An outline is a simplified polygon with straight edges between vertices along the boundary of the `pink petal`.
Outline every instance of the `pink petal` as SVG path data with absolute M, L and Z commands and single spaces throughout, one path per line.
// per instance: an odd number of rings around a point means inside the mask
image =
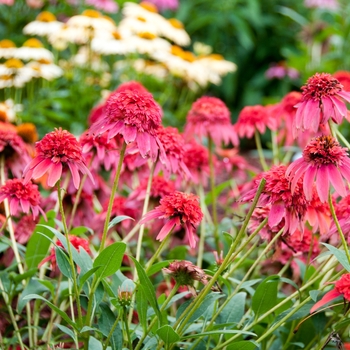
M 270 211 L 268 218 L 268 225 L 272 227 L 273 227 L 279 224 L 281 221 L 285 213 L 285 208 L 283 204 L 273 204 Z
M 321 166 L 318 170 L 316 178 L 316 188 L 321 202 L 326 202 L 328 201 L 329 189 L 329 177 L 328 166 Z
M 309 167 L 305 173 L 305 175 L 303 181 L 303 188 L 305 196 L 307 200 L 311 200 L 313 198 L 312 197 L 314 178 L 316 174 L 317 170 L 317 168 L 313 166 L 309 166 Z
M 343 179 L 338 169 L 335 165 L 331 165 L 329 166 L 328 167 L 329 175 L 329 179 L 332 185 L 334 186 L 335 190 L 340 196 L 345 197 L 346 195 L 346 190 L 344 184 Z
M 157 209 L 153 209 L 155 210 L 152 210 L 148 213 L 143 216 L 139 222 L 139 224 L 142 224 L 153 219 L 162 217 L 164 213 Z
M 123 136 L 125 140 L 126 143 L 129 143 L 135 141 L 137 135 L 137 131 L 136 127 L 128 126 L 126 125 L 124 129 Z
M 13 197 L 10 201 L 9 203 L 10 209 L 11 216 L 12 215 L 16 215 L 18 211 L 19 206 L 19 202 L 18 198 Z
M 325 294 L 320 301 L 317 302 L 310 310 L 310 314 L 326 304 L 342 295 L 343 294 L 339 293 L 336 289 L 333 289 Z
M 316 132 L 318 131 L 318 129 L 320 122 L 320 114 L 319 101 L 309 100 L 305 108 L 304 112 L 303 125 L 305 130 L 309 130 Z
M 193 226 L 188 222 L 186 222 L 185 226 L 185 230 L 187 237 L 189 241 L 189 244 L 191 248 L 195 248 L 196 247 L 196 243 L 198 239 L 195 233 Z
M 51 159 L 47 158 L 48 159 L 45 159 L 33 168 L 31 169 L 33 170 L 32 174 L 32 178 L 37 179 L 41 177 L 47 172 L 50 167 L 52 163 Z
M 23 212 L 25 213 L 29 213 L 30 207 L 30 202 L 27 200 L 21 200 L 20 202 L 22 209 Z
M 342 92 L 338 92 L 337 95 L 340 96 L 348 102 L 350 103 L 350 92 L 346 91 L 340 91 Z
M 157 240 L 161 241 L 169 234 L 176 224 L 178 219 L 174 218 L 170 220 L 164 225 L 159 233 L 156 238 Z
M 330 97 L 334 105 L 335 109 L 334 117 L 336 117 L 336 115 L 339 115 L 339 118 L 332 118 L 335 119 L 335 120 L 337 124 L 341 124 L 343 117 L 345 117 L 347 114 L 347 108 L 344 102 L 342 101 L 341 101 L 335 97 L 334 98 Z
M 346 159 L 342 161 L 344 162 L 343 163 L 339 168 L 343 177 L 349 182 L 350 182 L 350 160 Z
M 75 188 L 78 189 L 79 187 L 80 181 L 80 177 L 79 172 L 76 165 L 71 163 L 72 162 L 69 162 L 67 163 L 72 175 L 73 183 Z
M 323 112 L 324 118 L 322 121 L 322 123 L 326 123 L 329 118 L 334 114 L 334 105 L 331 99 L 329 98 L 323 98 L 322 100 L 323 108 Z
M 141 156 L 145 158 L 147 155 L 150 149 L 150 136 L 149 134 L 144 132 L 145 133 L 138 133 L 136 139 L 137 145 L 139 149 Z
M 62 164 L 59 162 L 55 164 L 52 163 L 52 164 L 49 170 L 49 175 L 47 181 L 48 186 L 53 187 L 61 177 L 62 175 Z

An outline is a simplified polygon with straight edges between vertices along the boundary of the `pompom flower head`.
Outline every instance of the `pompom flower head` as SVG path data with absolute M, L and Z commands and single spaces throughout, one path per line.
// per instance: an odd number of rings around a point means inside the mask
M 74 185 L 77 190 L 79 188 L 80 180 L 79 172 L 86 174 L 94 181 L 90 172 L 86 166 L 84 158 L 82 154 L 82 148 L 81 146 L 74 136 L 67 131 L 60 128 L 44 136 L 42 140 L 36 143 L 35 147 L 36 151 L 36 156 L 27 166 L 24 171 L 25 183 L 29 182 L 30 179 L 38 179 L 46 173 L 48 174 L 47 185 L 53 187 L 62 176 L 62 170 L 69 168 L 72 175 Z
M 29 182 L 24 185 L 23 180 L 19 179 L 9 179 L 4 185 L 0 187 L 0 203 L 7 199 L 9 200 L 10 214 L 15 216 L 18 212 L 27 213 L 31 210 L 33 214 L 34 219 L 38 216 L 39 212 L 43 214 L 46 217 L 43 211 L 40 206 L 40 194 L 37 186 Z
M 295 138 L 298 134 L 299 130 L 303 131 L 308 130 L 312 131 L 316 133 L 318 131 L 320 124 L 325 125 L 330 118 L 337 124 L 341 123 L 343 119 L 347 114 L 347 108 L 344 100 L 350 103 L 350 92 L 344 91 L 343 86 L 338 80 L 328 73 L 316 73 L 315 75 L 309 78 L 307 82 L 302 88 L 302 101 L 296 105 L 297 109 L 293 127 L 293 135 Z
M 291 179 L 291 191 L 294 192 L 299 179 L 303 178 L 303 187 L 305 195 L 308 201 L 312 199 L 312 195 L 314 179 L 316 179 L 316 189 L 320 199 L 323 203 L 327 201 L 331 182 L 336 192 L 342 197 L 346 196 L 346 191 L 343 180 L 343 176 L 350 183 L 350 159 L 348 158 L 346 148 L 341 147 L 339 143 L 331 136 L 321 136 L 311 140 L 304 150 L 302 157 L 292 163 L 288 168 L 286 174 Z
M 350 273 L 345 273 L 347 274 L 343 274 L 339 280 L 335 282 L 333 282 L 335 285 L 334 289 L 331 290 L 324 295 L 320 301 L 319 301 L 310 309 L 310 313 L 312 313 L 321 307 L 333 300 L 341 296 L 347 301 L 350 301 Z
M 154 101 L 153 97 L 150 93 L 135 89 L 135 90 L 127 89 L 123 91 L 111 94 L 106 102 L 105 116 L 98 120 L 90 128 L 90 132 L 97 135 L 108 132 L 108 140 L 119 134 L 122 135 L 127 144 L 135 142 L 137 146 L 136 148 L 140 151 L 141 156 L 145 158 L 149 156 L 154 162 L 157 160 L 159 150 L 161 151 L 160 158 L 164 155 L 164 151 L 158 138 L 156 132 L 161 123 L 162 113 L 161 107 Z
M 184 133 L 186 138 L 191 138 L 195 135 L 201 138 L 210 136 L 217 146 L 221 146 L 222 143 L 227 144 L 230 142 L 237 146 L 239 142 L 237 135 L 230 121 L 230 112 L 224 103 L 224 102 L 217 98 L 213 97 L 203 96 L 194 102 L 187 116 L 187 122 Z
M 195 248 L 197 239 L 195 232 L 196 228 L 202 219 L 203 215 L 199 205 L 199 201 L 196 195 L 176 191 L 164 197 L 160 201 L 160 205 L 148 213 L 141 219 L 140 224 L 144 223 L 155 218 L 163 219 L 163 218 L 168 220 L 158 234 L 157 239 L 161 241 L 169 234 L 174 227 L 183 225 L 191 248 Z

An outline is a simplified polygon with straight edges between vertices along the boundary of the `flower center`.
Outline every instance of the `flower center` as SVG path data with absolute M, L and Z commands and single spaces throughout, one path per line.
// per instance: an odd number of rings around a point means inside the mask
M 339 143 L 331 136 L 319 136 L 321 137 L 314 138 L 305 148 L 303 152 L 303 157 L 306 162 L 310 163 L 315 166 L 319 167 L 323 165 L 332 164 L 337 165 L 341 165 L 342 161 L 347 155 L 346 149 L 341 147 Z
M 0 41 L 0 48 L 15 48 L 16 46 L 14 42 L 10 40 L 6 39 L 4 39 Z
M 83 17 L 84 16 L 94 18 L 98 18 L 102 17 L 101 13 L 95 10 L 89 9 L 88 9 L 82 12 Z
M 23 46 L 25 47 L 38 48 L 42 48 L 43 46 L 43 45 L 38 39 L 32 38 L 24 42 Z
M 24 65 L 22 61 L 18 59 L 14 58 L 8 60 L 4 63 L 7 68 L 13 68 L 18 69 L 23 67 Z
M 138 34 L 139 37 L 147 40 L 152 40 L 156 38 L 157 36 L 155 34 L 148 32 L 142 32 Z
M 144 1 L 140 3 L 140 6 L 145 9 L 149 11 L 149 12 L 158 13 L 158 9 L 157 8 L 154 4 Z
M 147 22 L 145 18 L 141 16 L 138 16 L 137 19 L 138 20 L 142 22 Z
M 38 136 L 36 128 L 34 124 L 30 123 L 24 123 L 22 124 L 21 124 L 16 127 L 18 135 L 26 142 L 29 143 L 33 143 L 37 141 L 38 140 Z
M 112 34 L 114 39 L 117 40 L 121 40 L 122 38 L 119 32 L 117 31 L 113 31 Z
M 175 18 L 172 18 L 168 20 L 171 25 L 175 28 L 179 29 L 183 29 L 184 27 L 183 23 Z
M 56 21 L 56 16 L 50 12 L 48 11 L 42 11 L 36 18 L 36 20 L 42 22 L 52 22 Z
M 343 87 L 337 79 L 327 73 L 316 73 L 315 75 L 309 78 L 306 84 L 302 87 L 304 100 L 312 99 L 320 101 L 324 97 L 336 95 L 338 92 L 342 91 Z
M 211 54 L 207 57 L 214 60 L 220 61 L 224 60 L 223 56 L 219 54 Z

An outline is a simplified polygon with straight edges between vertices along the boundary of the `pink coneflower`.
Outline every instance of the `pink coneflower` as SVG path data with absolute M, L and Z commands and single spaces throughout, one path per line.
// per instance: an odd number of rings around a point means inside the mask
M 91 169 L 98 170 L 102 165 L 107 172 L 111 169 L 112 165 L 117 166 L 119 158 L 119 153 L 117 144 L 115 139 L 108 140 L 106 134 L 94 137 L 90 134 L 86 132 L 81 136 L 79 141 L 82 147 L 82 151 L 86 159 L 92 159 L 91 165 Z
M 75 249 L 79 252 L 81 246 L 87 253 L 91 253 L 89 246 L 89 242 L 85 239 L 76 236 L 70 235 L 69 238 L 70 243 L 72 244 Z M 38 267 L 40 267 L 45 263 L 49 261 L 51 262 L 51 270 L 55 270 L 57 266 L 56 255 L 56 248 L 52 247 L 50 251 L 50 255 L 44 259 L 40 262 Z M 57 247 L 62 248 L 64 248 L 63 247 L 62 243 L 58 240 L 56 243 Z
M 2 202 L 6 199 L 8 199 L 10 208 L 10 214 L 14 216 L 21 212 L 28 214 L 31 210 L 33 214 L 33 218 L 38 216 L 39 212 L 45 216 L 45 214 L 40 206 L 40 194 L 37 186 L 29 182 L 25 184 L 22 179 L 9 179 L 4 185 L 0 187 L 0 202 Z
M 175 190 L 175 184 L 172 180 L 168 180 L 161 176 L 153 176 L 152 181 L 150 195 L 151 199 L 159 202 L 160 199 L 174 192 Z M 146 191 L 148 182 L 148 178 L 145 178 L 140 184 L 129 196 L 129 200 L 144 201 L 146 197 Z
M 104 11 L 110 13 L 115 13 L 118 11 L 118 7 L 117 3 L 113 0 L 86 0 L 86 5 L 90 5 L 94 7 L 98 10 Z
M 36 143 L 35 147 L 37 155 L 24 170 L 25 182 L 28 182 L 31 178 L 38 179 L 46 173 L 48 174 L 47 185 L 53 187 L 62 176 L 62 171 L 68 167 L 72 175 L 74 185 L 78 190 L 80 182 L 79 170 L 83 174 L 88 174 L 92 181 L 93 181 L 92 175 L 86 166 L 84 158 L 82 154 L 82 148 L 74 136 L 67 131 L 60 128 L 48 134 L 46 134 L 42 140 Z
M 291 189 L 293 194 L 299 179 L 303 178 L 303 188 L 307 200 L 311 200 L 314 180 L 316 177 L 316 188 L 320 199 L 323 203 L 328 200 L 330 182 L 336 191 L 342 197 L 346 196 L 346 190 L 343 181 L 343 176 L 349 183 L 350 179 L 350 160 L 347 155 L 347 149 L 342 147 L 332 136 L 321 136 L 311 140 L 309 144 L 304 149 L 302 157 L 292 163 L 288 168 L 286 174 L 291 179 Z
M 307 82 L 302 88 L 302 101 L 296 105 L 297 109 L 293 129 L 293 134 L 295 138 L 300 131 L 310 130 L 316 133 L 321 125 L 327 123 L 330 118 L 337 124 L 340 124 L 345 116 L 347 115 L 347 108 L 343 99 L 348 102 L 350 102 L 350 92 L 343 91 L 343 86 L 338 80 L 328 73 L 316 73 L 315 75 L 309 78 Z
M 230 117 L 230 112 L 224 103 L 224 102 L 217 98 L 213 97 L 203 96 L 194 102 L 187 116 L 187 121 L 184 132 L 186 138 L 191 139 L 195 136 L 197 136 L 201 138 L 210 136 L 217 146 L 221 146 L 222 143 L 227 144 L 231 142 L 232 144 L 237 146 L 239 142 L 237 135 L 231 124 Z
M 16 241 L 20 244 L 26 244 L 33 233 L 37 224 L 39 221 L 38 217 L 34 219 L 33 216 L 29 215 L 24 215 L 18 222 L 15 228 L 15 235 Z
M 125 82 L 119 85 L 115 92 L 116 93 L 118 93 L 124 91 L 133 91 L 143 93 L 149 93 L 149 91 L 140 83 L 136 81 L 127 81 L 129 82 Z
M 100 103 L 91 110 L 89 115 L 88 118 L 88 124 L 91 125 L 102 119 L 106 117 L 106 113 L 105 108 L 106 110 L 106 104 L 104 103 Z
M 253 182 L 254 188 L 242 196 L 242 201 L 249 201 L 253 199 L 260 182 L 263 177 L 267 182 L 259 199 L 258 206 L 264 207 L 271 204 L 271 208 L 268 214 L 268 225 L 271 227 L 279 226 L 282 220 L 284 219 L 284 233 L 292 234 L 298 229 L 302 232 L 304 227 L 305 217 L 307 206 L 307 201 L 304 195 L 302 181 L 300 180 L 295 184 L 293 193 L 290 188 L 290 183 L 286 176 L 286 171 L 287 167 L 283 165 L 272 167 L 270 170 L 258 175 Z
M 20 178 L 22 175 L 23 170 L 30 160 L 26 145 L 20 136 L 17 135 L 16 132 L 10 129 L 6 130 L 5 128 L 0 130 L 0 157 L 4 156 L 5 163 L 5 167 L 10 170 L 14 176 Z
M 167 158 L 169 162 L 170 168 L 163 166 L 163 163 L 158 162 L 155 173 L 157 173 L 161 170 L 163 170 L 165 177 L 169 178 L 171 174 L 178 174 L 182 176 L 180 177 L 190 178 L 191 175 L 184 161 L 184 150 L 185 142 L 183 136 L 179 132 L 177 128 L 160 126 L 157 130 L 157 135 L 160 141 L 164 148 Z
M 209 153 L 208 149 L 204 146 L 197 143 L 197 142 L 193 140 L 189 143 L 185 144 L 183 158 L 184 162 L 189 170 L 191 174 L 191 181 L 196 184 L 201 184 L 205 186 L 207 184 L 210 173 L 209 164 Z
M 128 90 L 111 94 L 106 103 L 106 116 L 95 123 L 90 127 L 90 132 L 96 135 L 108 132 L 108 140 L 119 134 L 123 136 L 126 143 L 136 143 L 141 156 L 145 158 L 149 156 L 154 163 L 157 159 L 158 155 L 160 149 L 160 158 L 165 157 L 162 146 L 157 136 L 156 132 L 161 123 L 162 113 L 161 107 L 154 101 L 153 97 L 150 93 Z
M 259 105 L 254 106 L 247 106 L 242 109 L 238 116 L 237 122 L 235 123 L 234 127 L 240 137 L 252 138 L 256 130 L 261 134 L 264 134 L 266 130 L 266 126 L 272 130 L 276 130 L 276 119 L 271 116 L 268 112 L 267 108 L 263 106 Z
M 147 0 L 147 2 L 148 2 L 155 5 L 159 10 L 160 11 L 164 11 L 168 9 L 171 10 L 175 10 L 177 9 L 179 5 L 179 1 L 177 0 Z
M 194 248 L 198 239 L 195 233 L 197 227 L 202 219 L 203 215 L 199 205 L 199 200 L 196 195 L 177 191 L 169 195 L 164 197 L 160 201 L 160 205 L 148 213 L 141 219 L 140 224 L 144 223 L 155 218 L 161 219 L 163 218 L 168 220 L 159 233 L 157 239 L 161 241 L 171 232 L 174 227 L 183 225 L 191 248 Z

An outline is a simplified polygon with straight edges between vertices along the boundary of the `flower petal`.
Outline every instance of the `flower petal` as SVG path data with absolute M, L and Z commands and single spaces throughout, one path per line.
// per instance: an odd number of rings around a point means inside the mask
M 342 295 L 343 294 L 339 293 L 336 289 L 333 289 L 325 294 L 320 301 L 317 302 L 310 310 L 310 314 L 326 304 Z

